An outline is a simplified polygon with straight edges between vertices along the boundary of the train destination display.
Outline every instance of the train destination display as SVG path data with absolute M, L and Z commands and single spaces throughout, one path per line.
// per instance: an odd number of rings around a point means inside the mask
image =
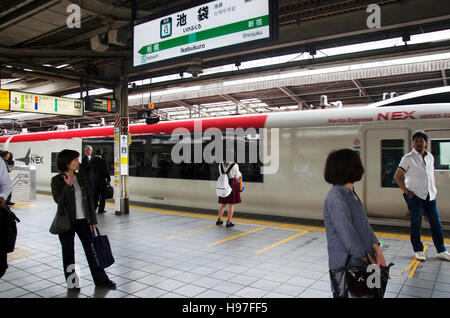
M 118 103 L 116 99 L 108 98 L 102 98 L 93 96 L 89 96 L 85 98 L 85 110 L 98 112 L 117 113 L 118 109 Z
M 217 0 L 163 16 L 135 25 L 133 29 L 134 40 L 133 47 L 133 66 L 136 67 L 175 58 L 180 58 L 194 54 L 264 39 L 271 39 L 273 35 L 273 26 L 270 0 L 247 1 L 239 0 Z
M 76 99 L 52 96 L 10 91 L 10 111 L 14 111 L 34 113 L 39 113 L 56 115 L 60 115 L 83 116 L 83 101 L 80 99 Z

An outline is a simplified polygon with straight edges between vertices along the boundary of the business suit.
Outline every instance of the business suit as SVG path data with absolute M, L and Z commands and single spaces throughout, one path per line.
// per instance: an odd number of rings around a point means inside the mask
M 90 225 L 98 224 L 93 202 L 89 190 L 89 186 L 85 179 L 84 175 L 75 173 L 76 178 L 81 191 L 81 202 L 76 202 L 76 197 L 74 185 L 68 185 L 64 179 L 64 173 L 60 173 L 52 178 L 51 184 L 52 194 L 54 199 L 57 204 L 57 213 L 63 211 L 68 214 L 71 222 L 71 229 L 66 232 L 58 234 L 62 247 L 64 273 L 67 281 L 73 272 L 70 266 L 75 264 L 74 236 L 76 232 L 83 246 L 92 276 L 95 284 L 100 285 L 107 283 L 110 280 L 104 270 L 99 268 L 95 264 L 90 244 L 92 235 Z M 76 208 L 76 204 L 81 204 L 84 208 L 85 218 L 77 219 Z
M 91 184 L 93 183 L 93 170 L 91 167 L 92 156 L 84 155 L 82 159 L 82 161 L 80 165 L 79 172 L 84 174 L 86 180 Z
M 94 205 L 95 211 L 98 206 L 98 213 L 103 213 L 105 208 L 105 199 L 103 195 L 103 191 L 106 184 L 106 180 L 110 182 L 111 179 L 108 170 L 107 161 L 98 155 L 97 155 L 90 161 L 90 167 L 93 172 L 93 178 L 92 183 L 93 187 L 92 189 Z

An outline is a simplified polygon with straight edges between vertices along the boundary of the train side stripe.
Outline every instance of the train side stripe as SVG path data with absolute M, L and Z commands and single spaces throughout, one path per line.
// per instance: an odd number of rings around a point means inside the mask
M 209 128 L 217 128 L 224 131 L 228 128 L 242 128 L 245 130 L 249 128 L 264 128 L 268 114 L 261 115 L 254 115 L 216 118 L 210 118 L 191 120 L 175 121 L 161 122 L 154 125 L 138 124 L 130 125 L 129 130 L 132 135 L 151 134 L 170 134 L 177 128 L 184 128 L 193 133 L 195 128 L 201 126 L 201 130 L 204 131 Z M 103 137 L 112 137 L 114 133 L 114 126 L 105 127 L 78 129 L 63 131 L 57 131 L 21 134 L 10 136 L 0 136 L 0 143 L 6 143 L 9 137 L 11 138 L 10 143 L 42 141 L 57 139 L 88 138 Z

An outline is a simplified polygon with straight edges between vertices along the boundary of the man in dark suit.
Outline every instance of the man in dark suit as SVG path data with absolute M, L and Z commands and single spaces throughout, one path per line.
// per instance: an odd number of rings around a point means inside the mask
M 97 213 L 105 213 L 105 199 L 103 193 L 107 181 L 109 183 L 111 180 L 108 170 L 108 166 L 106 160 L 102 156 L 102 149 L 95 149 L 95 157 L 91 160 L 90 165 L 91 170 L 93 175 L 92 190 L 95 209 L 99 208 Z M 98 203 L 100 199 L 100 204 Z
M 82 163 L 80 164 L 79 173 L 83 173 L 85 175 L 86 179 L 91 187 L 92 187 L 93 181 L 93 171 L 91 168 L 91 164 L 93 148 L 89 145 L 87 145 L 84 150 L 84 154 L 82 159 Z M 91 195 L 93 195 L 93 189 L 91 189 Z

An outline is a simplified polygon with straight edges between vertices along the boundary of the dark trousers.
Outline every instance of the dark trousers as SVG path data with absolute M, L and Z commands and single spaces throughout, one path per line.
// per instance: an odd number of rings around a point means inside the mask
M 415 195 L 411 199 L 404 193 L 404 197 L 409 209 L 411 225 L 410 226 L 410 237 L 414 252 L 418 252 L 423 251 L 423 245 L 421 241 L 420 234 L 422 218 L 422 209 L 426 213 L 430 226 L 433 241 L 438 253 L 440 253 L 446 250 L 444 243 L 444 236 L 436 203 L 436 199 L 431 201 L 429 199 L 429 194 L 425 201 Z
M 107 282 L 109 279 L 104 269 L 99 268 L 95 265 L 90 244 L 92 235 L 89 223 L 86 219 L 80 219 L 75 221 L 70 230 L 62 234 L 59 234 L 59 238 L 62 246 L 62 251 L 64 271 L 67 283 L 73 282 L 74 267 L 75 261 L 74 236 L 76 232 L 80 240 L 84 249 L 94 283 L 97 285 Z
M 104 184 L 100 185 L 96 185 L 93 190 L 93 195 L 94 207 L 96 211 L 97 209 L 98 206 L 98 212 L 101 213 L 105 210 L 105 199 L 103 195 Z M 100 200 L 100 204 L 99 202 Z
M 7 253 L 2 251 L 0 251 L 0 279 L 4 275 L 8 267 L 7 260 Z

